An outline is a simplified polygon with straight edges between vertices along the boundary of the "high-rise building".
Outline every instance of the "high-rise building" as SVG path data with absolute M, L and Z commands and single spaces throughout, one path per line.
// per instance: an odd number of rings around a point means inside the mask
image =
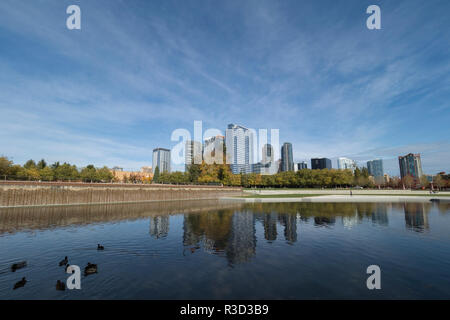
M 153 168 L 155 171 L 158 166 L 160 174 L 162 172 L 170 172 L 171 168 L 170 167 L 171 159 L 170 155 L 170 151 L 169 149 L 161 148 L 157 148 L 153 150 Z
M 281 170 L 284 171 L 294 171 L 294 164 L 293 159 L 292 144 L 290 143 L 284 143 L 281 149 Z
M 278 171 L 278 165 L 274 160 L 274 150 L 271 144 L 266 144 L 263 146 L 262 153 L 262 161 L 255 164 L 252 164 L 252 172 L 255 173 L 259 174 L 266 175 L 276 174 Z
M 342 170 L 346 170 L 347 169 L 352 171 L 353 173 L 357 166 L 356 161 L 353 160 L 348 158 L 342 157 L 341 157 L 337 159 L 337 163 L 338 169 Z
M 202 162 L 202 143 L 198 141 L 188 140 L 186 141 L 185 150 L 185 167 L 188 171 L 188 167 L 192 164 L 201 164 Z
M 203 158 L 206 164 L 212 164 L 214 163 L 219 164 L 223 164 L 224 162 L 224 154 L 223 156 L 224 148 L 224 136 L 219 135 L 208 138 L 204 142 Z
M 301 162 L 296 164 L 297 168 L 297 170 L 301 170 L 309 168 L 307 166 L 307 162 L 303 161 Z
M 382 183 L 384 180 L 384 176 L 383 163 L 382 159 L 377 159 L 375 160 L 367 161 L 367 168 L 370 176 L 371 175 L 372 175 L 377 183 Z
M 266 144 L 263 146 L 262 155 L 262 163 L 265 164 L 269 163 L 274 162 L 274 152 L 273 148 L 271 144 Z
M 330 159 L 326 158 L 312 158 L 311 161 L 311 168 L 314 169 L 330 169 L 332 168 L 332 164 Z
M 246 173 L 251 173 L 254 156 L 253 147 L 254 140 L 254 136 L 253 132 L 249 129 L 242 126 L 233 124 L 229 124 L 226 133 L 226 149 L 227 163 L 229 163 L 233 174 Z
M 409 175 L 410 176 L 417 180 L 418 178 L 419 180 L 422 175 L 422 171 L 421 160 L 420 154 L 413 154 L 411 153 L 404 156 L 400 156 L 398 157 L 399 161 L 400 172 L 401 178 L 403 178 Z

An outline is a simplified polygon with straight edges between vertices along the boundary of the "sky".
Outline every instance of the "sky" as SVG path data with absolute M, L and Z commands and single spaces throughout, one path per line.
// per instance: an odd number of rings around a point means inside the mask
M 126 1 L 88 0 L 1 0 L 0 5 L 0 153 L 21 164 L 29 159 L 68 162 L 81 167 L 90 164 L 135 170 L 152 163 L 152 150 L 157 147 L 173 148 L 178 142 L 171 140 L 172 132 L 179 128 L 188 129 L 193 136 L 194 120 L 202 121 L 203 129 L 216 128 L 224 132 L 229 122 L 256 129 L 280 129 L 280 143 L 292 142 L 295 162 L 308 161 L 313 157 L 330 157 L 336 169 L 336 157 L 350 157 L 363 166 L 368 159 L 383 158 L 386 173 L 399 176 L 398 155 L 421 152 L 423 171 L 428 174 L 450 170 L 450 25 L 448 0 L 404 1 L 349 0 L 345 1 L 203 0 Z M 373 3 L 381 7 L 381 30 L 370 30 L 366 27 L 367 7 Z M 67 7 L 74 4 L 81 8 L 81 30 L 70 30 L 66 28 Z

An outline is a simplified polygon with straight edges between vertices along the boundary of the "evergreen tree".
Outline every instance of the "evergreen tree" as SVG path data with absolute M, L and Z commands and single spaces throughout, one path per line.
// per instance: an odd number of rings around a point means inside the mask
M 41 170 L 47 167 L 47 164 L 45 160 L 43 159 L 42 159 L 38 162 L 37 167 L 37 169 Z
M 158 166 L 157 165 L 154 172 L 153 181 L 155 183 L 159 183 L 160 175 L 160 171 Z

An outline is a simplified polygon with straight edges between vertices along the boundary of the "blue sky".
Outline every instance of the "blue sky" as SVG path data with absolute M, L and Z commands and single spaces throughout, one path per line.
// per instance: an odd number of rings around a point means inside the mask
M 388 173 L 398 175 L 397 156 L 412 152 L 421 154 L 425 173 L 450 172 L 450 34 L 450 1 L 389 1 L 361 0 L 335 1 L 195 0 L 159 1 L 1 0 L 0 8 L 0 153 L 10 157 L 17 163 L 43 158 L 49 162 L 66 161 L 82 166 L 93 164 L 138 169 L 143 165 L 151 165 L 152 149 L 156 147 L 172 147 L 177 143 L 170 141 L 172 130 L 184 127 L 193 133 L 193 120 L 202 120 L 204 129 L 217 128 L 225 131 L 227 123 L 237 123 L 252 128 L 280 129 L 280 142 L 292 142 L 295 161 L 308 160 L 312 157 L 330 157 L 336 168 L 336 157 L 345 156 L 361 161 L 382 157 Z M 82 13 L 82 31 L 66 29 L 66 8 L 72 4 L 80 5 Z M 366 9 L 371 3 L 381 6 L 382 30 L 366 29 Z

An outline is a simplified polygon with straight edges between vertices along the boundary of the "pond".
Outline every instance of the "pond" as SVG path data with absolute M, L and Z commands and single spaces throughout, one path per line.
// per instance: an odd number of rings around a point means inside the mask
M 259 203 L 247 204 L 223 201 L 207 200 L 137 204 L 0 209 L 0 299 L 450 299 L 450 203 Z M 70 265 L 78 265 L 82 271 L 88 262 L 97 264 L 98 272 L 87 276 L 81 274 L 81 289 L 58 291 L 55 286 L 58 279 L 65 282 L 70 275 L 58 264 L 66 255 Z M 381 290 L 368 290 L 366 283 L 368 276 L 367 267 L 371 265 L 379 265 L 381 273 Z M 27 266 L 12 272 L 11 264 L 26 260 Z M 25 277 L 27 281 L 24 286 L 13 290 L 14 284 Z M 104 250 L 97 250 L 98 243 L 104 246 Z

